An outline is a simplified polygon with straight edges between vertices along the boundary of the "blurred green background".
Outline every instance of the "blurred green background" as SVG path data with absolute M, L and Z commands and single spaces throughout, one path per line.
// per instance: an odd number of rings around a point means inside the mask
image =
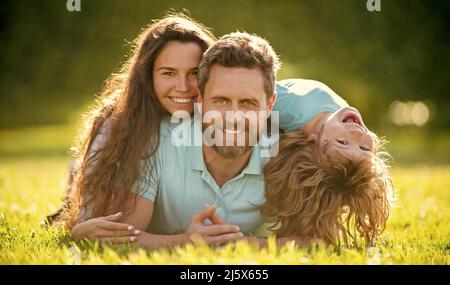
M 81 12 L 69 12 L 66 8 L 66 0 L 15 1 L 3 0 L 0 7 L 0 156 L 66 155 L 82 113 L 98 94 L 106 77 L 124 61 L 130 49 L 129 43 L 136 37 L 141 28 L 171 9 L 178 11 L 187 9 L 192 17 L 211 28 L 217 36 L 237 30 L 255 33 L 269 40 L 284 63 L 278 79 L 297 77 L 314 79 L 324 82 L 361 111 L 369 127 L 389 140 L 388 149 L 394 157 L 394 163 L 448 164 L 450 160 L 450 113 L 448 109 L 450 98 L 450 1 L 381 0 L 381 12 L 369 12 L 366 8 L 366 0 L 307 0 L 285 1 L 248 0 L 236 1 L 109 0 L 81 0 Z

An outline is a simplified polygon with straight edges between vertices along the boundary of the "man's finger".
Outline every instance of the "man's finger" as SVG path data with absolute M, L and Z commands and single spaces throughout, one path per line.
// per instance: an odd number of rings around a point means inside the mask
M 211 215 L 210 215 L 208 219 L 214 224 L 227 224 L 227 222 L 217 214 L 217 205 L 211 205 L 207 203 L 206 203 L 203 208 L 203 210 L 205 210 L 211 207 L 213 207 L 215 208 Z
M 208 242 L 209 244 L 218 245 L 223 245 L 223 244 L 236 241 L 243 237 L 243 235 L 240 231 L 239 233 L 232 233 L 220 235 L 208 238 Z
M 201 212 L 198 213 L 193 216 L 192 220 L 196 222 L 202 223 L 209 217 L 210 217 L 215 210 L 216 208 L 212 206 L 210 207 L 204 207 Z
M 216 209 L 209 218 L 210 221 L 214 224 L 220 225 L 224 224 L 228 224 L 227 221 L 218 215 Z
M 228 225 L 230 224 L 226 225 L 213 225 L 205 226 L 205 229 L 204 234 L 208 235 L 209 236 L 216 236 L 231 233 L 237 233 L 241 230 L 240 229 L 238 226 L 234 225 Z

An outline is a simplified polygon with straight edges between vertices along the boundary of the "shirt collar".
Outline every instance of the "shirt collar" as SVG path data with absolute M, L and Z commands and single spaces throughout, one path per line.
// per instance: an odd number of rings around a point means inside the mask
M 261 160 L 261 148 L 259 144 L 258 144 L 253 147 L 251 155 L 249 160 L 246 166 L 241 173 L 247 174 L 260 175 L 263 173 L 263 164 Z M 195 170 L 203 171 L 207 170 L 206 165 L 204 161 L 203 151 L 202 146 L 193 146 L 189 147 L 191 155 L 192 169 Z M 196 134 L 201 136 L 201 128 L 199 124 L 194 124 L 194 131 Z

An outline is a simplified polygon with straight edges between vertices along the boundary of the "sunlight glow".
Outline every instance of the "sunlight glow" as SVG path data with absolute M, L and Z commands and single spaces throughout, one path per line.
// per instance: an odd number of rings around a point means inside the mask
M 410 101 L 406 102 L 398 101 L 393 101 L 389 109 L 389 115 L 393 123 L 400 126 L 410 125 L 414 125 L 420 127 L 427 123 L 430 117 L 430 111 L 428 107 L 424 102 L 420 101 Z

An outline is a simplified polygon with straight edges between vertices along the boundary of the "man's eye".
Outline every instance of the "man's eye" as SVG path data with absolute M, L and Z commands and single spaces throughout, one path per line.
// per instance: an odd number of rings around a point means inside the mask
M 226 104 L 226 100 L 222 99 L 218 99 L 217 98 L 216 103 L 221 104 L 221 105 Z
M 337 142 L 343 145 L 347 145 L 349 143 L 347 141 L 343 140 L 337 140 Z
M 166 76 L 174 76 L 175 74 L 175 73 L 170 71 L 166 71 L 166 72 L 161 73 Z
M 364 151 L 370 151 L 370 149 L 364 146 L 360 146 L 360 149 Z
M 193 76 L 198 77 L 198 71 L 197 70 L 195 71 L 191 71 L 190 75 L 191 74 Z
M 243 101 L 243 105 L 246 106 L 254 106 L 255 104 L 251 101 Z

